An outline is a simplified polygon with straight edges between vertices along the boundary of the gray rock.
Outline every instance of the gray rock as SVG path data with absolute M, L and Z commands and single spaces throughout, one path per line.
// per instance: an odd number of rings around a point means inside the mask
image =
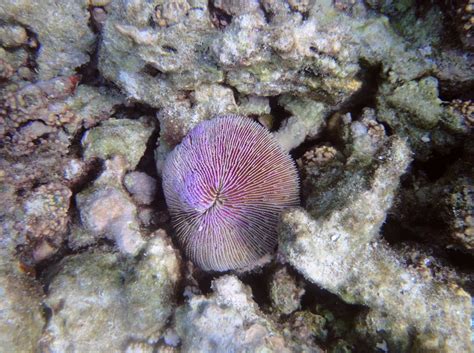
M 215 293 L 209 296 L 195 296 L 186 304 L 178 308 L 175 319 L 177 332 L 181 339 L 181 352 L 264 352 L 269 351 L 290 352 L 290 350 L 273 322 L 268 319 L 258 308 L 257 304 L 252 299 L 250 289 L 241 282 L 234 276 L 227 275 L 214 280 L 212 286 Z
M 117 254 L 98 251 L 65 257 L 56 269 L 57 273 L 51 281 L 45 303 L 52 311 L 52 315 L 47 325 L 41 341 L 43 350 L 51 352 L 63 352 L 67 351 L 84 352 L 105 351 L 112 352 L 123 352 L 124 347 L 131 341 L 141 342 L 146 341 L 155 342 L 159 340 L 168 318 L 172 314 L 176 301 L 176 291 L 180 276 L 180 258 L 164 231 L 159 231 L 152 236 L 145 251 L 143 258 L 135 263 L 121 260 Z M 129 345 L 127 349 L 132 352 L 133 345 Z M 148 352 L 150 346 L 146 345 L 144 352 Z
M 87 2 L 83 1 L 67 0 L 59 2 L 51 0 L 44 1 L 40 4 L 35 4 L 28 0 L 5 0 L 0 4 L 0 19 L 7 23 L 20 24 L 32 30 L 37 36 L 39 43 L 38 56 L 36 60 L 38 67 L 38 74 L 40 79 L 50 79 L 59 75 L 70 75 L 75 74 L 75 69 L 89 61 L 89 53 L 91 53 L 95 37 L 88 25 L 89 14 Z
M 0 302 L 0 350 L 6 352 L 34 352 L 40 339 L 45 321 L 41 306 L 41 301 L 43 293 L 39 284 L 32 278 L 9 267 L 2 264 L 0 267 L 0 292 L 2 299 Z

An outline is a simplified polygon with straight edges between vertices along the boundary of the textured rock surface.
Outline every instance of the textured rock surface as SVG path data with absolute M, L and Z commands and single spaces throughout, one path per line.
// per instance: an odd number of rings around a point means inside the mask
M 301 304 L 301 298 L 305 292 L 304 290 L 294 277 L 289 274 L 287 268 L 285 267 L 278 269 L 273 275 L 270 284 L 270 298 L 272 302 L 272 307 L 280 314 L 288 315 L 300 308 Z
M 196 352 L 243 351 L 262 352 L 267 351 L 290 352 L 289 343 L 285 341 L 281 334 L 273 323 L 259 310 L 257 305 L 252 299 L 250 288 L 247 287 L 234 276 L 224 276 L 215 280 L 212 285 L 215 293 L 207 297 L 203 296 L 195 296 L 186 304 L 178 308 L 175 319 L 178 334 L 181 338 L 182 344 L 181 348 L 182 352 Z M 315 352 L 319 351 L 317 347 L 313 347 Z
M 124 157 L 127 162 L 130 169 L 134 169 L 145 152 L 147 142 L 154 128 L 152 123 L 146 119 L 136 121 L 127 119 L 109 119 L 101 124 L 101 125 L 90 130 L 83 136 L 82 143 L 84 150 L 84 157 L 86 160 L 94 158 L 108 159 L 116 155 Z
M 94 35 L 88 25 L 89 15 L 86 1 L 69 0 L 58 2 L 50 0 L 44 1 L 38 6 L 26 0 L 13 1 L 2 1 L 0 8 L 0 19 L 8 23 L 19 24 L 26 27 L 33 32 L 39 43 L 38 56 L 36 60 L 39 68 L 38 75 L 40 79 L 49 79 L 61 75 L 70 75 L 74 73 L 74 69 L 89 61 L 89 54 L 93 50 Z
M 417 158 L 424 160 L 428 159 L 434 150 L 446 154 L 452 148 L 460 144 L 457 136 L 469 133 L 470 129 L 461 116 L 453 115 L 442 106 L 442 102 L 439 98 L 437 79 L 429 77 L 416 81 L 412 81 L 394 88 L 387 84 L 381 88 L 377 109 L 379 119 L 385 122 L 400 136 L 407 138 Z
M 91 235 L 86 237 L 76 234 L 80 237 L 71 238 L 74 247 L 78 247 L 90 244 L 96 242 L 99 238 L 104 236 L 115 241 L 120 251 L 126 254 L 136 255 L 141 250 L 145 243 L 141 233 L 137 217 L 137 208 L 122 185 L 122 183 L 126 169 L 129 164 L 119 156 L 106 162 L 106 169 L 91 187 L 76 195 L 76 201 L 80 216 L 81 222 L 84 228 Z
M 228 74 L 227 81 L 245 94 L 273 95 L 287 91 L 308 92 L 310 88 L 320 87 L 322 96 L 328 97 L 340 90 L 336 95 L 341 98 L 358 88 L 358 83 L 350 84 L 358 68 L 357 64 L 348 65 L 354 58 L 351 51 L 340 47 L 348 27 L 338 18 L 341 30 L 321 28 L 320 39 L 313 39 L 311 35 L 318 30 L 315 18 L 303 23 L 301 17 L 290 13 L 288 8 L 281 8 L 281 17 L 288 21 L 282 30 L 274 31 L 272 26 L 266 23 L 263 12 L 254 6 L 254 11 L 241 6 L 231 24 L 221 31 L 211 22 L 207 3 L 183 4 L 179 11 L 174 11 L 173 26 L 163 26 L 152 6 L 144 3 L 125 2 L 112 4 L 104 32 L 104 44 L 101 49 L 101 66 L 105 75 L 116 82 L 128 92 L 130 96 L 158 106 L 178 100 L 177 90 L 198 88 L 202 83 L 218 83 L 224 81 L 224 72 Z M 298 73 L 298 68 L 302 68 L 305 57 L 314 69 L 327 75 L 327 79 L 319 80 L 311 76 Z M 121 67 L 117 58 L 122 53 L 128 53 L 126 57 L 127 67 Z M 334 55 L 347 65 L 343 67 L 329 56 Z M 273 49 L 263 45 L 271 37 Z M 148 20 L 150 15 L 157 26 L 151 26 Z M 205 51 L 199 50 L 204 47 L 210 48 L 210 57 Z M 322 16 L 315 10 L 312 17 Z M 164 2 L 164 7 L 171 6 L 171 2 Z M 191 73 L 190 67 L 198 69 Z M 330 11 L 325 5 L 322 10 Z M 277 54 L 272 54 L 272 49 L 276 50 Z M 343 84 L 343 79 L 350 82 Z
M 42 349 L 53 352 L 76 351 L 92 351 L 98 349 L 110 351 L 119 351 L 127 332 L 126 315 L 126 303 L 123 293 L 121 272 L 119 267 L 117 255 L 112 253 L 86 253 L 65 258 L 58 269 L 58 273 L 50 283 L 45 303 L 51 310 L 52 314 L 42 338 Z M 112 341 L 108 337 L 117 337 Z M 102 332 L 101 336 L 95 333 Z
M 142 172 L 132 172 L 126 174 L 124 180 L 124 184 L 130 194 L 135 202 L 141 205 L 148 205 L 153 202 L 157 187 L 157 180 Z
M 348 224 L 340 223 L 338 230 L 331 221 L 317 222 L 302 210 L 292 210 L 282 216 L 283 225 L 281 250 L 287 257 L 288 261 L 309 280 L 338 295 L 347 302 L 363 304 L 380 313 L 392 324 L 385 327 L 390 333 L 390 348 L 397 350 L 409 347 L 411 342 L 422 351 L 434 350 L 446 352 L 457 351 L 469 351 L 471 346 L 470 337 L 471 297 L 463 289 L 452 283 L 447 286 L 437 279 L 431 278 L 426 279 L 416 271 L 407 267 L 399 256 L 384 243 L 353 244 L 362 241 L 354 238 L 356 233 L 340 231 L 343 228 L 350 229 Z M 411 328 L 417 332 L 414 338 L 407 337 L 404 332 Z M 362 232 L 362 239 L 368 235 Z
M 387 210 L 392 201 L 399 177 L 404 171 L 410 159 L 409 151 L 401 139 L 391 139 L 367 170 L 351 171 L 353 182 L 344 182 L 330 190 L 318 190 L 320 203 L 316 202 L 313 195 L 308 195 L 307 206 L 310 214 L 300 209 L 291 210 L 282 215 L 280 251 L 292 265 L 309 280 L 338 295 L 346 302 L 363 304 L 378 312 L 384 312 L 397 327 L 393 328 L 390 346 L 397 351 L 404 343 L 397 342 L 398 334 L 411 327 L 417 332 L 412 343 L 421 350 L 456 351 L 469 350 L 470 314 L 472 309 L 470 295 L 453 283 L 446 285 L 435 278 L 426 278 L 416 271 L 406 266 L 401 258 L 382 241 L 376 241 Z M 351 188 L 349 194 L 344 188 Z M 333 196 L 340 194 L 341 198 Z M 369 204 L 373 207 L 363 207 Z
M 29 246 L 32 248 L 32 258 L 37 262 L 45 259 L 51 256 L 62 244 L 66 235 L 68 228 L 69 217 L 68 213 L 70 205 L 71 190 L 59 183 L 54 183 L 41 186 L 28 198 L 24 204 L 25 221 L 26 225 L 24 230 L 28 239 Z
M 0 302 L 0 344 L 1 350 L 7 349 L 11 352 L 31 352 L 35 351 L 42 333 L 45 322 L 42 311 L 41 302 L 43 293 L 41 287 L 34 279 L 3 264 L 4 258 L 0 267 L 0 292 L 2 299 Z
M 293 115 L 284 121 L 283 125 L 278 131 L 274 133 L 275 137 L 283 147 L 288 151 L 298 146 L 306 140 L 307 138 L 314 139 L 321 130 L 325 123 L 324 119 L 325 119 L 327 112 L 327 107 L 325 104 L 309 99 L 294 98 L 288 95 L 280 97 L 279 104 L 280 104 Z
M 84 85 L 77 87 L 78 77 L 68 76 L 33 83 L 23 82 L 20 87 L 13 83 L 11 89 L 6 87 L 0 100 L 0 135 L 2 142 L 0 149 L 0 180 L 2 184 L 0 191 L 4 206 L 1 210 L 2 218 L 2 232 L 9 235 L 2 237 L 2 251 L 6 251 L 9 257 L 14 254 L 19 254 L 23 263 L 30 266 L 53 255 L 63 245 L 68 225 L 70 206 L 69 200 L 73 189 L 83 182 L 92 165 L 79 160 L 75 154 L 77 137 L 84 128 L 88 128 L 109 117 L 120 98 L 114 91 L 104 92 L 100 89 Z
M 161 229 L 150 235 L 151 239 L 149 240 L 142 259 L 135 265 L 125 283 L 126 290 L 128 323 L 130 323 L 130 335 L 139 340 L 157 341 L 162 335 L 168 319 L 173 313 L 177 298 L 178 285 L 181 278 L 181 259 L 178 252 L 173 246 L 169 237 L 165 231 Z
M 125 262 L 115 253 L 96 251 L 66 257 L 58 266 L 49 286 L 45 304 L 53 311 L 41 341 L 42 349 L 53 352 L 75 351 L 82 352 L 101 350 L 101 351 L 120 352 L 130 339 L 157 341 L 161 335 L 167 319 L 172 314 L 175 303 L 176 286 L 180 278 L 179 257 L 171 245 L 164 231 L 159 231 L 149 242 L 143 258 L 135 262 Z
M 313 352 L 407 352 L 472 351 L 468 318 L 472 309 L 465 291 L 474 294 L 473 255 L 473 156 L 474 93 L 473 14 L 472 0 L 434 1 L 402 0 L 80 0 L 2 0 L 0 8 L 0 351 L 10 353 L 103 351 L 136 353 L 233 350 Z M 242 114 L 264 125 L 297 162 L 301 179 L 303 208 L 285 214 L 280 254 L 258 271 L 217 279 L 189 262 L 184 266 L 161 228 L 173 232 L 161 184 L 162 166 L 168 154 L 197 124 L 220 114 Z M 44 290 L 47 296 L 43 305 L 39 304 Z

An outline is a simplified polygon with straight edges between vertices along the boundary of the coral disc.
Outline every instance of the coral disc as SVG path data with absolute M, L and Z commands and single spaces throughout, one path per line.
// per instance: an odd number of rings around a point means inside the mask
M 247 117 L 228 115 L 218 117 L 198 124 L 168 156 L 163 171 L 163 186 L 167 204 L 169 208 L 178 241 L 190 259 L 204 270 L 224 271 L 232 269 L 251 268 L 265 255 L 273 251 L 277 243 L 276 228 L 281 211 L 285 208 L 299 204 L 299 184 L 297 172 L 293 160 L 266 129 Z

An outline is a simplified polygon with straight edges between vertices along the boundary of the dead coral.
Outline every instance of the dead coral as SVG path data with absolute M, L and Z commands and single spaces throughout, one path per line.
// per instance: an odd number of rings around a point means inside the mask
M 50 184 L 41 186 L 33 192 L 31 196 L 27 198 L 24 204 L 25 219 L 20 221 L 17 225 L 25 234 L 28 241 L 28 248 L 32 248 L 32 258 L 37 262 L 49 257 L 62 245 L 66 235 L 69 218 L 68 214 L 70 199 L 72 192 L 64 185 L 57 183 Z
M 77 122 L 77 119 L 64 102 L 57 102 L 57 100 L 65 98 L 73 94 L 79 80 L 79 76 L 69 76 L 27 85 L 14 93 L 7 94 L 0 105 L 0 124 L 1 137 L 5 142 L 5 147 L 10 155 L 23 156 L 39 150 L 45 151 L 47 149 L 66 154 L 69 138 L 61 127 Z
M 474 127 L 474 101 L 473 103 L 470 99 L 465 101 L 458 99 L 456 99 L 450 102 L 449 102 L 448 106 L 451 111 L 453 111 L 457 112 L 461 114 L 465 120 L 467 125 L 470 127 Z
M 444 217 L 447 221 L 451 238 L 469 252 L 474 253 L 474 187 L 468 177 L 462 177 L 457 180 L 451 193 L 448 194 L 443 201 L 444 206 Z
M 300 167 L 307 167 L 305 166 L 312 167 L 324 164 L 330 161 L 336 157 L 337 151 L 334 147 L 327 145 L 323 145 L 321 146 L 317 146 L 311 149 L 304 153 L 304 154 L 297 162 Z
M 14 255 L 19 252 L 22 263 L 30 266 L 53 255 L 62 246 L 68 221 L 69 198 L 72 190 L 81 183 L 94 164 L 78 162 L 77 136 L 81 133 L 83 128 L 95 125 L 99 121 L 109 118 L 114 106 L 119 102 L 119 97 L 113 93 L 104 94 L 99 89 L 87 86 L 76 87 L 79 76 L 69 76 L 33 83 L 24 83 L 19 87 L 15 84 L 2 87 L 4 95 L 0 103 L 0 170 L 2 181 L 0 196 L 4 206 L 1 213 L 3 218 L 2 231 L 11 235 L 4 239 L 4 255 L 15 262 Z
M 454 1 L 447 1 L 450 5 L 451 15 L 454 21 L 454 24 L 458 32 L 459 37 L 463 44 L 466 49 L 474 49 L 474 0 L 456 0 Z

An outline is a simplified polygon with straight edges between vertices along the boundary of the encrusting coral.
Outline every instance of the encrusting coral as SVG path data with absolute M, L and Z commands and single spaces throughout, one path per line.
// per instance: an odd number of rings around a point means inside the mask
M 168 157 L 165 164 L 163 176 L 163 185 L 166 198 L 178 239 L 188 256 L 203 269 L 221 271 L 255 266 L 261 258 L 271 252 L 276 246 L 276 229 L 279 213 L 286 207 L 298 204 L 299 194 L 298 177 L 294 163 L 267 130 L 249 118 L 238 116 L 221 116 L 200 124 L 193 129 Z

